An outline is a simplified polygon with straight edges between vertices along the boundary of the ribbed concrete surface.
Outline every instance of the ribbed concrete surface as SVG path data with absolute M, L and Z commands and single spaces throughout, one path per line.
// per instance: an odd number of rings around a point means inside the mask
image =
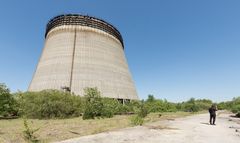
M 72 92 L 78 95 L 83 95 L 83 89 L 87 87 L 97 87 L 101 92 L 103 96 L 107 97 L 125 99 L 138 99 L 136 91 L 127 63 L 122 45 L 118 39 L 107 33 L 100 30 L 84 26 L 78 26 L 63 25 L 65 26 L 60 26 L 53 29 L 47 35 L 44 48 L 36 70 L 31 83 L 29 87 L 29 91 L 39 91 L 45 89 L 61 89 L 61 87 L 70 87 Z

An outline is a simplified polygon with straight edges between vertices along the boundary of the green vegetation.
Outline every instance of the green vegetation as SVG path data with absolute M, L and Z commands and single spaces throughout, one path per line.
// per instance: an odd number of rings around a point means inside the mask
M 83 97 L 74 95 L 69 93 L 56 90 L 45 90 L 38 92 L 23 92 L 25 93 L 19 92 L 14 94 L 14 101 L 18 104 L 16 112 L 18 116 L 23 116 L 28 118 L 37 119 L 63 118 L 77 117 L 81 116 L 85 119 L 106 118 L 110 118 L 114 116 L 112 115 L 117 115 L 131 113 L 136 113 L 139 107 L 140 101 L 132 101 L 125 104 L 121 104 L 118 100 L 109 98 L 105 98 L 101 97 L 101 93 L 95 88 L 85 88 L 85 94 Z
M 144 121 L 144 118 L 143 118 L 138 115 L 133 116 L 131 117 L 131 121 L 132 125 L 138 125 L 142 126 Z
M 5 84 L 0 83 L 0 116 L 4 117 L 15 116 L 17 115 L 17 103 L 12 94 L 10 94 L 10 91 Z
M 232 101 L 222 102 L 218 104 L 218 109 L 222 109 L 223 111 L 223 109 L 232 111 L 232 112 L 236 114 L 236 117 L 240 117 L 240 97 L 235 97 L 237 98 L 233 98 Z
M 72 138 L 84 136 L 103 132 L 115 130 L 133 126 L 131 119 L 133 115 L 116 115 L 111 118 L 103 118 L 92 120 L 93 119 L 87 120 L 83 120 L 82 117 L 77 117 L 61 119 L 49 119 L 45 120 L 41 119 L 42 120 L 36 119 L 27 119 L 29 129 L 32 130 L 40 129 L 33 133 L 33 134 L 37 139 L 44 143 L 61 141 Z M 4 142 L 15 143 L 23 143 L 27 142 L 24 137 L 23 131 L 26 130 L 23 123 L 23 118 L 17 118 L 19 119 L 4 120 L 0 120 L 0 143 L 6 143 Z M 172 119 L 193 115 L 193 113 L 187 112 L 175 112 L 177 113 L 169 112 L 164 112 L 166 113 L 161 113 L 161 117 L 159 117 L 159 113 L 151 113 L 147 115 L 144 119 L 144 124 L 149 124 L 147 123 L 154 122 L 163 120 Z
M 25 140 L 28 142 L 35 143 L 39 142 L 39 140 L 37 138 L 34 133 L 38 131 L 40 128 L 37 129 L 33 129 L 29 127 L 29 124 L 26 119 L 22 120 L 24 121 L 24 125 L 25 129 L 23 132 Z
M 146 100 L 145 105 L 149 113 L 150 112 L 175 112 L 177 111 L 176 106 L 176 104 L 168 102 L 167 100 L 155 99 L 153 95 L 148 95 L 148 99 Z
M 144 118 L 148 115 L 148 111 L 146 107 L 146 105 L 144 105 L 144 101 L 142 101 L 138 106 L 138 110 L 136 111 L 137 115 L 133 116 L 132 115 L 131 122 L 133 125 L 138 125 L 142 126 L 144 122 Z
M 46 90 L 38 92 L 19 92 L 11 94 L 9 89 L 4 84 L 0 84 L 0 117 L 5 118 L 10 118 L 13 116 L 28 118 L 24 121 L 22 118 L 9 120 L 0 120 L 1 124 L 0 125 L 0 133 L 3 133 L 0 142 L 5 142 L 2 140 L 7 140 L 10 142 L 38 142 L 39 140 L 44 142 L 55 141 L 81 136 L 127 127 L 134 125 L 142 125 L 151 122 L 168 119 L 173 119 L 178 117 L 182 117 L 194 114 L 200 111 L 207 111 L 212 104 L 212 100 L 202 99 L 196 99 L 192 98 L 185 102 L 175 103 L 170 102 L 165 99 L 156 99 L 153 95 L 149 95 L 146 100 L 138 101 L 133 100 L 124 104 L 115 99 L 107 98 L 102 97 L 101 93 L 95 88 L 86 88 L 85 91 L 84 96 L 78 96 L 69 93 L 56 90 Z M 218 109 L 226 109 L 236 113 L 236 116 L 240 117 L 240 112 L 239 108 L 240 102 L 240 97 L 234 99 L 231 101 L 218 103 Z
M 197 112 L 205 110 L 208 110 L 211 105 L 213 104 L 211 100 L 203 99 L 197 99 L 197 100 L 193 98 L 192 98 L 186 102 L 178 103 L 177 105 L 177 109 L 181 111 L 190 112 Z
M 19 109 L 18 112 L 20 116 L 24 116 L 28 118 L 46 119 L 51 118 L 60 118 L 75 117 L 80 116 L 83 111 L 82 98 L 78 96 L 72 95 L 70 93 L 58 91 L 56 90 L 43 90 L 45 91 L 38 92 L 34 92 L 16 93 L 16 98 L 19 105 Z
M 168 100 L 155 99 L 153 95 L 149 95 L 148 98 L 145 103 L 146 107 L 147 108 L 149 112 L 174 112 L 178 111 L 191 112 L 197 112 L 205 110 L 209 110 L 207 109 L 212 105 L 212 101 L 211 100 L 203 99 L 196 99 L 192 98 L 189 100 L 185 102 L 179 103 L 173 103 L 166 101 Z
M 212 105 L 212 101 L 205 99 L 196 99 L 192 98 L 185 102 L 178 103 L 174 103 L 170 102 L 165 99 L 156 99 L 153 95 L 149 95 L 147 99 L 142 101 L 131 101 L 124 104 L 120 103 L 118 100 L 109 98 L 104 98 L 98 90 L 97 88 L 87 88 L 83 91 L 85 91 L 84 96 L 77 96 L 68 92 L 66 92 L 55 90 L 45 90 L 38 92 L 20 92 L 13 94 L 11 94 L 9 89 L 4 84 L 0 84 L 0 117 L 9 117 L 16 116 L 30 118 L 34 119 L 69 118 L 82 116 L 83 119 L 110 118 L 115 115 L 130 114 L 136 114 L 135 120 L 141 121 L 140 120 L 141 117 L 143 121 L 148 113 L 153 113 L 176 112 L 180 111 L 187 112 L 197 112 L 201 111 L 206 110 Z M 230 110 L 238 116 L 240 113 L 240 97 L 232 99 L 232 101 L 222 102 L 218 104 L 219 109 L 226 109 Z
M 86 88 L 85 91 L 85 96 L 84 94 L 85 100 L 85 104 L 83 116 L 83 119 L 94 119 L 95 117 L 99 118 L 99 117 L 103 118 L 105 117 L 109 118 L 113 117 L 114 111 L 114 107 L 111 105 L 114 105 L 114 102 L 110 102 L 112 101 L 105 99 L 104 101 L 101 97 L 100 92 L 96 89 L 98 88 Z

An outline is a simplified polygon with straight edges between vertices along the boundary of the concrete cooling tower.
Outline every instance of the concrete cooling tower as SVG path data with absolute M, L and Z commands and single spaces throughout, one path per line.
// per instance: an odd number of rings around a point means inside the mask
M 124 51 L 124 45 L 122 37 L 119 31 L 112 25 L 100 19 L 92 17 L 75 14 L 70 14 L 68 15 L 62 15 L 52 18 L 47 25 L 45 37 L 45 45 L 32 80 L 29 86 L 29 91 L 40 91 L 46 89 L 66 89 L 71 92 L 81 96 L 84 95 L 84 88 L 89 87 L 97 87 L 100 92 L 101 92 L 102 96 L 119 99 L 138 99 L 135 87 L 128 66 Z

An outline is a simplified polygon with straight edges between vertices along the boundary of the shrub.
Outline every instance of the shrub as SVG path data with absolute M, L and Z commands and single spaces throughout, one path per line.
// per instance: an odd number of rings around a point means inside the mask
M 199 100 L 195 100 L 195 104 L 198 106 L 199 110 L 200 111 L 204 110 L 208 110 L 212 105 L 213 104 L 211 100 L 205 99 L 197 99 Z
M 150 112 L 176 112 L 177 110 L 177 104 L 169 102 L 165 99 L 166 100 L 156 99 L 155 98 L 153 95 L 148 95 L 148 99 L 146 100 L 145 105 L 149 113 Z
M 187 112 L 198 112 L 199 111 L 199 107 L 195 104 L 189 104 L 189 103 L 184 106 L 184 111 Z
M 139 108 L 138 112 L 137 113 L 138 116 L 142 118 L 146 117 L 148 113 L 147 109 L 144 105 L 144 103 L 142 103 Z
M 118 114 L 120 111 L 121 105 L 122 104 L 117 101 L 119 100 L 108 98 L 102 98 L 103 105 L 103 109 L 105 113 L 104 114 L 107 112 L 109 112 L 106 114 L 113 114 L 111 115 Z
M 103 110 L 103 105 L 101 100 L 102 100 L 100 96 L 100 92 L 96 89 L 98 88 L 86 88 L 85 90 L 84 88 L 85 96 L 84 94 L 85 100 L 85 104 L 84 108 L 83 119 L 94 119 L 95 117 L 99 117 L 101 116 L 102 108 Z
M 148 102 L 154 102 L 156 100 L 154 96 L 154 95 L 149 94 L 148 97 L 149 98 L 145 101 Z
M 34 129 L 30 128 L 28 123 L 26 119 L 22 120 L 24 121 L 24 126 L 25 130 L 23 131 L 24 139 L 29 142 L 33 143 L 37 143 L 40 142 L 37 138 L 35 134 L 35 132 L 36 132 L 40 129 L 38 128 L 39 129 Z
M 100 93 L 97 89 L 98 88 L 88 88 L 84 89 L 85 93 L 84 98 L 85 96 L 85 108 L 83 116 L 83 119 L 94 119 L 95 117 L 100 118 L 108 117 L 107 118 L 113 117 L 115 107 L 116 108 L 113 103 L 117 103 L 112 99 L 110 99 L 104 98 L 106 99 L 101 98 Z
M 117 108 L 116 114 L 126 114 L 130 112 L 134 112 L 132 108 L 132 105 L 128 104 L 124 104 L 120 103 L 119 104 Z
M 176 112 L 177 111 L 176 104 L 174 103 L 169 102 L 166 100 L 164 100 L 164 102 L 165 110 L 163 111 L 168 112 Z
M 217 104 L 217 106 L 218 110 L 222 110 L 227 109 L 226 103 L 225 102 L 221 102 Z
M 198 112 L 200 109 L 198 105 L 196 103 L 194 98 L 191 98 L 190 100 L 184 103 L 183 104 L 183 110 L 186 112 Z
M 0 116 L 5 116 L 3 117 L 12 116 L 16 116 L 18 112 L 16 101 L 13 96 L 14 95 L 10 94 L 10 91 L 5 84 L 0 83 Z
M 233 106 L 231 111 L 234 113 L 236 113 L 240 112 L 240 103 L 239 105 L 235 105 Z
M 159 99 L 157 100 L 156 100 L 153 102 L 148 102 L 148 101 L 144 104 L 146 104 L 146 109 L 147 107 L 148 112 L 171 112 L 176 111 L 176 106 L 172 103 L 167 102 L 169 101 Z
M 69 93 L 55 90 L 43 90 L 45 91 L 37 92 L 29 92 L 21 93 L 17 96 L 19 96 L 20 114 L 25 116 L 29 118 L 36 118 L 40 119 L 45 118 L 64 118 L 71 117 L 80 116 L 82 112 L 82 102 L 81 97 L 73 95 Z
M 144 121 L 144 118 L 141 117 L 137 115 L 133 116 L 129 119 L 131 119 L 131 124 L 135 125 L 139 125 L 142 126 Z
M 122 109 L 125 108 L 118 100 L 109 98 L 102 98 L 103 106 L 103 116 L 108 117 L 113 117 L 114 114 L 122 114 L 127 112 L 125 111 L 129 109 Z
M 106 117 L 109 118 L 113 117 L 114 113 L 113 108 L 112 110 L 110 106 L 110 109 L 108 106 L 104 105 L 102 111 L 101 116 L 102 118 Z

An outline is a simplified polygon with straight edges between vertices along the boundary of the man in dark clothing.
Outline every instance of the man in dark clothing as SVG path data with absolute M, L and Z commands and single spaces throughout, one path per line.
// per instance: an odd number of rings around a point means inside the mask
M 210 119 L 210 123 L 211 125 L 215 125 L 216 116 L 217 106 L 216 105 L 212 105 L 210 109 L 209 107 Z

